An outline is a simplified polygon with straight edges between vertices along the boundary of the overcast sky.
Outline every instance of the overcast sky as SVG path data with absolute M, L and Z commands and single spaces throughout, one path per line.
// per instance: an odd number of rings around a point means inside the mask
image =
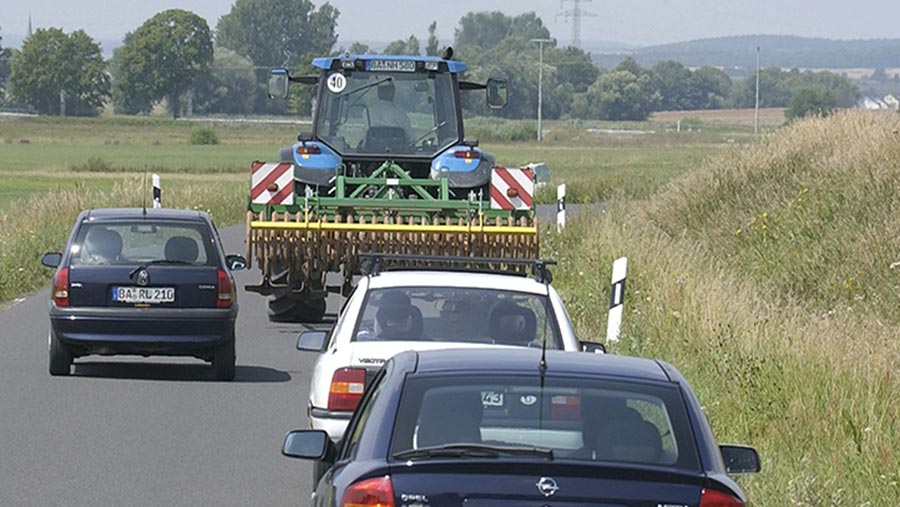
M 900 38 L 900 4 L 892 0 L 580 0 L 580 9 L 596 15 L 582 17 L 582 40 L 616 41 L 636 45 L 648 45 L 718 36 L 754 34 L 777 34 L 846 39 L 871 38 Z M 436 20 L 442 45 L 452 42 L 453 32 L 461 16 L 471 11 L 499 10 L 511 15 L 533 10 L 542 18 L 554 37 L 567 45 L 571 40 L 572 27 L 560 13 L 574 8 L 574 0 L 499 0 L 331 0 L 340 11 L 338 30 L 341 41 L 389 41 L 415 34 L 424 43 L 429 22 Z M 8 42 L 26 33 L 29 14 L 35 27 L 57 27 L 69 32 L 81 28 L 97 40 L 117 40 L 157 12 L 174 7 L 190 10 L 204 17 L 213 29 L 219 18 L 230 10 L 234 0 L 0 0 L 0 35 Z M 314 1 L 317 6 L 324 2 Z

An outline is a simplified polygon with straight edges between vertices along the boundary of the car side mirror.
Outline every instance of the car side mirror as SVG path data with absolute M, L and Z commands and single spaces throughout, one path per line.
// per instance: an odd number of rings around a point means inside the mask
M 231 271 L 236 271 L 245 269 L 247 264 L 246 260 L 243 256 L 239 255 L 226 255 L 226 263 Z
M 489 78 L 486 85 L 487 104 L 490 109 L 500 109 L 506 106 L 508 99 L 508 83 L 506 79 L 496 78 Z
M 583 352 L 593 353 L 600 354 L 606 354 L 607 352 L 605 345 L 601 343 L 595 342 L 583 341 L 579 342 L 582 353 Z
M 320 352 L 324 345 L 326 337 L 328 333 L 325 331 L 304 331 L 298 336 L 297 349 L 299 350 Z
M 283 445 L 282 454 L 288 457 L 311 460 L 324 461 L 335 455 L 336 448 L 326 431 L 320 430 L 294 430 L 286 434 Z
M 54 268 L 58 267 L 62 259 L 62 253 L 52 252 L 50 253 L 45 253 L 42 257 L 41 261 L 42 265 L 47 267 Z
M 270 70 L 267 85 L 267 94 L 270 99 L 285 99 L 288 95 L 288 91 L 289 75 L 287 70 L 283 68 L 274 68 Z
M 759 456 L 757 452 L 754 448 L 746 446 L 730 445 L 720 445 L 720 452 L 728 474 L 742 474 L 759 472 L 761 468 Z

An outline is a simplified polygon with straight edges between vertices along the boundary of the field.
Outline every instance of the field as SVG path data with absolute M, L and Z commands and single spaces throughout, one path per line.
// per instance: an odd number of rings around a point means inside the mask
M 898 408 L 900 348 L 900 191 L 900 116 L 849 112 L 826 119 L 809 119 L 756 138 L 752 133 L 752 111 L 723 112 L 708 117 L 695 112 L 665 113 L 639 124 L 547 122 L 544 143 L 511 139 L 526 126 L 512 122 L 499 124 L 494 138 L 488 122 L 476 120 L 483 146 L 509 166 L 540 160 L 551 166 L 553 184 L 566 182 L 571 201 L 606 201 L 609 212 L 579 217 L 560 235 L 547 229 L 542 234 L 542 254 L 560 261 L 554 279 L 582 338 L 603 337 L 611 263 L 619 255 L 630 258 L 623 340 L 611 346 L 611 352 L 662 358 L 678 367 L 696 388 L 719 440 L 756 445 L 764 460 L 761 474 L 739 479 L 756 506 L 890 505 L 900 492 L 900 412 Z M 85 207 L 117 204 L 138 205 L 147 193 L 142 183 L 145 170 L 162 172 L 165 204 L 209 210 L 220 225 L 239 223 L 243 214 L 249 160 L 270 158 L 302 125 L 215 125 L 221 145 L 189 146 L 191 123 L 156 119 L 103 118 L 94 120 L 14 119 L 0 122 L 0 303 L 43 285 L 51 275 L 37 266 L 39 253 L 60 248 L 76 212 Z M 779 110 L 761 116 L 765 132 L 783 125 Z M 553 187 L 538 195 L 545 203 L 554 201 Z M 682 132 L 666 131 L 681 119 Z

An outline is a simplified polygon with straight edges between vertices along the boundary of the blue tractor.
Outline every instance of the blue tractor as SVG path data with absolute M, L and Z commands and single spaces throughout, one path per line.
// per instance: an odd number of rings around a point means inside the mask
M 269 315 L 275 321 L 316 321 L 325 313 L 326 273 L 342 273 L 342 290 L 349 290 L 353 275 L 360 273 L 362 252 L 518 258 L 537 258 L 538 244 L 533 202 L 534 174 L 530 169 L 498 166 L 493 155 L 479 148 L 477 138 L 465 136 L 460 91 L 484 91 L 489 108 L 503 108 L 507 102 L 507 81 L 493 78 L 482 84 L 463 80 L 466 64 L 452 59 L 449 47 L 442 57 L 356 55 L 316 58 L 312 64 L 322 72 L 314 76 L 293 76 L 283 67 L 270 70 L 268 86 L 270 98 L 287 99 L 291 82 L 315 86 L 312 130 L 300 133 L 295 144 L 280 151 L 278 162 L 253 162 L 247 221 L 247 259 L 260 265 L 262 281 L 246 288 L 270 296 Z

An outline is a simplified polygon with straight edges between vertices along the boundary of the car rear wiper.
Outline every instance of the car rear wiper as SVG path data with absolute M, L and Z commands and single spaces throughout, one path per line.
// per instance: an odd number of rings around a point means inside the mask
M 152 265 L 193 265 L 195 263 L 181 260 L 173 260 L 159 259 L 157 260 L 149 261 L 142 263 L 131 271 L 129 274 L 129 278 L 133 278 L 135 274 L 144 269 Z
M 476 444 L 448 444 L 437 446 L 412 449 L 395 453 L 392 457 L 396 459 L 412 459 L 434 457 L 498 457 L 502 455 L 527 456 L 538 456 L 548 460 L 554 460 L 553 450 L 547 448 L 510 446 L 499 446 Z

